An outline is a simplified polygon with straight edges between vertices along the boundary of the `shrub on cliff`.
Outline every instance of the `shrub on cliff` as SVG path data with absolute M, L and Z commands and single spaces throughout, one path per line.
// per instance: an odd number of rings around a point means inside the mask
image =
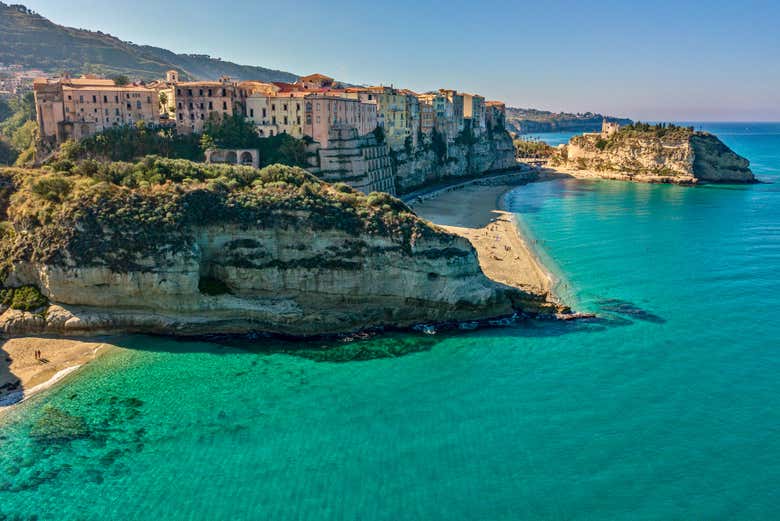
M 247 167 L 203 164 L 150 156 L 137 163 L 100 163 L 92 176 L 82 175 L 86 171 L 78 163 L 68 174 L 29 170 L 21 177 L 21 185 L 11 199 L 8 216 L 17 232 L 0 242 L 0 250 L 13 259 L 86 266 L 107 265 L 116 270 L 145 269 L 150 259 L 159 264 L 169 263 L 173 254 L 188 254 L 194 242 L 194 226 L 234 225 L 246 228 L 294 228 L 309 231 L 339 230 L 349 234 L 377 234 L 386 236 L 409 252 L 418 238 L 442 233 L 415 216 L 403 202 L 387 194 L 375 193 L 367 196 L 346 186 L 333 187 L 300 168 L 276 165 L 259 170 Z

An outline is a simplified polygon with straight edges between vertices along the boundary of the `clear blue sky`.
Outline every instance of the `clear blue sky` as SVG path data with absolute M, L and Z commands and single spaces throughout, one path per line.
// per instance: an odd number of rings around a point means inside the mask
M 273 0 L 135 0 L 129 1 L 67 0 L 16 0 L 58 23 L 108 32 L 123 39 L 163 47 L 179 52 L 200 52 L 236 62 L 280 69 L 299 74 L 322 72 L 351 83 L 393 84 L 421 91 L 442 87 L 478 92 L 514 106 L 573 111 L 594 111 L 650 120 L 780 120 L 780 3 L 776 0 L 655 0 L 643 2 L 606 0 L 470 1 L 396 0 L 392 2 L 359 2 L 355 0 Z

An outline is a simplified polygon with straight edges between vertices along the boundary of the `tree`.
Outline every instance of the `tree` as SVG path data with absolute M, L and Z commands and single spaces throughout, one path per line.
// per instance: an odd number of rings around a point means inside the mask
M 116 86 L 125 86 L 129 84 L 130 82 L 129 78 L 125 75 L 117 75 L 112 77 L 113 80 Z
M 160 92 L 159 97 L 159 106 L 163 111 L 167 112 L 167 108 L 168 100 L 167 94 L 164 92 Z

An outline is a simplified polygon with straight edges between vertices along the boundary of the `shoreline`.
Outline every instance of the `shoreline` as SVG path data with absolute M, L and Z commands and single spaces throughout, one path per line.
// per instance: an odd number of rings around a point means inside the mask
M 20 404 L 60 383 L 109 350 L 113 346 L 104 342 L 93 342 L 70 339 L 31 336 L 29 337 L 14 337 L 0 341 L 0 396 L 0 417 Z M 41 351 L 41 361 L 35 358 L 35 351 Z
M 492 182 L 474 183 L 447 188 L 410 203 L 411 208 L 419 215 L 445 230 L 465 238 L 470 241 L 477 251 L 480 264 L 487 277 L 500 283 L 517 288 L 542 298 L 551 304 L 560 305 L 562 300 L 554 293 L 556 280 L 553 274 L 544 264 L 517 223 L 516 216 L 506 211 L 505 196 L 519 183 L 497 180 Z M 524 181 L 528 181 L 528 175 L 524 172 Z

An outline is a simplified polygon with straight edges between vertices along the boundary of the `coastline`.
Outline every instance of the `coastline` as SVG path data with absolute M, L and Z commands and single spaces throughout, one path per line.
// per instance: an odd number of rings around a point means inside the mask
M 417 214 L 448 231 L 468 239 L 476 249 L 481 267 L 487 276 L 497 282 L 521 289 L 552 304 L 560 305 L 560 300 L 553 292 L 556 280 L 533 249 L 517 223 L 515 216 L 506 210 L 505 195 L 519 184 L 506 180 L 495 180 L 489 183 L 473 183 L 436 192 L 421 200 L 408 203 Z
M 0 392 L 0 417 L 16 405 L 58 384 L 109 350 L 112 346 L 103 342 L 90 342 L 78 340 L 30 336 L 32 337 L 16 337 L 0 341 Z M 35 358 L 35 350 L 41 351 L 41 361 Z

